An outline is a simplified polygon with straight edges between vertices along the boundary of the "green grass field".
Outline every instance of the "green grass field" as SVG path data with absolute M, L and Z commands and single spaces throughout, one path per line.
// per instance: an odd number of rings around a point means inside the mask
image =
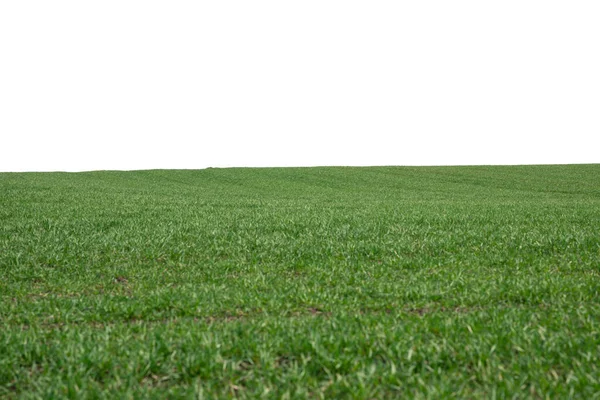
M 399 398 L 600 398 L 600 165 L 559 166 L 206 169 L 202 170 L 66 173 L 0 173 L 0 398 Z

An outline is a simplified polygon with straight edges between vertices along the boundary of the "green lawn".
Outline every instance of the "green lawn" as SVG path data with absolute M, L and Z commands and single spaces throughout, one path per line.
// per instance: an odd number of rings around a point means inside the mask
M 229 169 L 68 173 L 0 173 L 0 398 L 322 398 L 600 398 L 600 165 L 569 165 L 565 166 L 302 168 Z

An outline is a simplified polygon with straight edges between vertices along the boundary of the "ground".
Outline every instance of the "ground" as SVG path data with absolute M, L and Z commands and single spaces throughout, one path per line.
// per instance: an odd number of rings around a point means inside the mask
M 600 165 L 453 167 L 284 168 L 66 173 L 1 173 L 0 182 L 0 397 L 13 398 L 203 398 L 383 398 L 598 397 L 600 392 Z

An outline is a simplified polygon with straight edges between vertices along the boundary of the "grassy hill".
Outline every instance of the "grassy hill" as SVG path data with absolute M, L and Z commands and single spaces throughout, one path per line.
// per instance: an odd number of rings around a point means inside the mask
M 561 166 L 298 168 L 223 169 L 66 173 L 0 173 L 0 397 L 13 398 L 140 398 L 155 397 L 326 398 L 555 397 L 589 398 L 600 395 L 600 165 L 569 165 Z

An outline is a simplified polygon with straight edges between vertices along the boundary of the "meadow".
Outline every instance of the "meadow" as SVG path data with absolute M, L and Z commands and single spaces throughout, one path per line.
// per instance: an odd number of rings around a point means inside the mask
M 246 168 L 67 173 L 0 173 L 0 398 L 66 398 L 357 398 L 600 398 L 600 165 L 539 166 Z

